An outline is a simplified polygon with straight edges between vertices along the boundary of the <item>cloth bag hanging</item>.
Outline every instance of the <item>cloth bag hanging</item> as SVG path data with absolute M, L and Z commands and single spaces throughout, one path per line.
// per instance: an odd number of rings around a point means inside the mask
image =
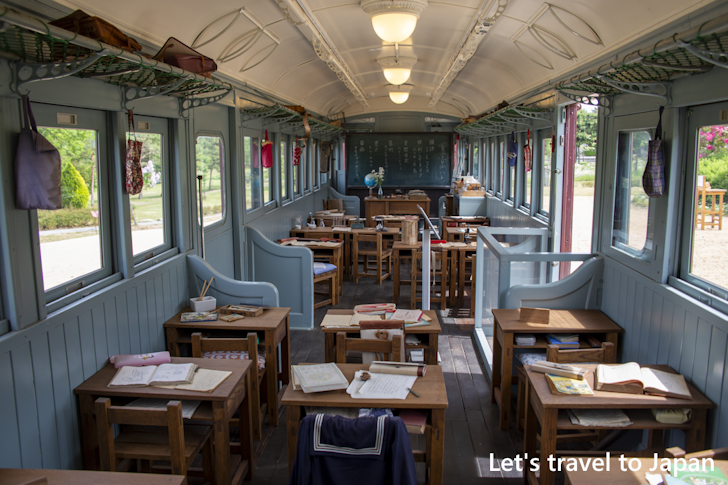
M 530 146 L 530 130 L 528 130 L 526 139 L 524 147 L 524 159 L 525 171 L 527 172 L 531 171 L 532 167 L 532 150 Z
M 295 137 L 295 142 L 293 152 L 293 163 L 292 161 L 293 166 L 299 166 L 300 164 L 300 160 L 302 152 L 302 148 L 299 145 L 298 141 L 299 139 L 297 134 Z M 305 139 L 304 141 L 304 148 L 305 146 Z
M 37 209 L 56 210 L 62 208 L 61 173 L 61 157 L 59 151 L 44 137 L 38 131 L 36 122 L 31 109 L 29 96 L 22 96 L 22 106 L 24 121 L 24 125 L 19 135 L 14 164 L 16 181 L 16 208 L 22 210 Z
M 515 139 L 515 134 L 516 133 L 512 132 L 507 146 L 507 158 L 509 166 L 515 166 L 517 159 L 518 145 Z
M 271 168 L 273 165 L 273 152 L 272 147 L 273 143 L 269 139 L 268 135 L 268 131 L 266 129 L 265 134 L 265 139 L 262 144 L 262 151 L 261 156 L 262 164 L 263 168 Z
M 642 183 L 645 193 L 650 197 L 660 197 L 664 194 L 665 186 L 664 159 L 662 141 L 661 119 L 664 107 L 659 107 L 659 120 L 656 129 L 655 138 L 649 142 L 647 162 L 642 178 Z
M 141 165 L 141 154 L 143 142 L 136 140 L 136 136 L 134 124 L 133 110 L 128 110 L 128 125 L 126 161 L 126 174 L 125 183 L 127 195 L 137 195 L 142 191 L 144 183 Z M 131 139 L 132 133 L 134 136 L 134 140 Z

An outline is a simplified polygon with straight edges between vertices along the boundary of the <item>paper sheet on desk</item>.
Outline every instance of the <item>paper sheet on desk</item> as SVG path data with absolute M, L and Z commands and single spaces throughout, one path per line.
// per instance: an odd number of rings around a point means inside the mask
M 409 393 L 408 388 L 412 388 L 418 376 L 410 376 L 391 374 L 382 374 L 370 373 L 371 377 L 368 381 L 361 381 L 360 377 L 362 371 L 357 371 L 350 385 L 347 389 L 347 393 L 356 399 L 406 399 Z

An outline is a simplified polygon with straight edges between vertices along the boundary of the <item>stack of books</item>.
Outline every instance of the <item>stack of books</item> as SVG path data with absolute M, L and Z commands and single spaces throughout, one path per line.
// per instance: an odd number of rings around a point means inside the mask
M 561 348 L 579 348 L 579 336 L 576 334 L 548 334 L 547 336 L 550 344 L 557 345 Z
M 292 365 L 293 383 L 294 390 L 301 390 L 305 393 L 311 393 L 335 390 L 346 389 L 349 385 L 348 381 L 335 363 L 326 363 L 328 364 L 305 365 Z
M 566 364 L 563 364 L 545 361 L 538 361 L 531 365 L 531 371 L 574 379 L 580 380 L 584 379 L 588 371 L 587 369 Z
M 536 337 L 532 334 L 516 334 L 515 339 L 516 345 L 521 346 L 534 346 L 536 342 Z

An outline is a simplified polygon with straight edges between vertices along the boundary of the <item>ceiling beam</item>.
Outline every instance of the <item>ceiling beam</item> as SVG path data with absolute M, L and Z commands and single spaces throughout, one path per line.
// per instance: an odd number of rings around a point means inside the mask
M 498 19 L 503 13 L 510 0 L 481 0 L 480 5 L 476 11 L 455 52 L 448 64 L 446 71 L 437 86 L 433 91 L 429 107 L 434 107 L 448 88 L 459 72 L 464 68 L 468 61 L 475 53 L 479 44 Z M 497 5 L 497 9 L 493 15 L 489 17 L 487 16 L 493 5 Z
M 285 18 L 293 25 L 299 28 L 306 38 L 310 40 L 316 54 L 337 76 L 352 93 L 361 104 L 368 108 L 369 106 L 365 92 L 356 80 L 351 70 L 326 32 L 308 5 L 305 0 L 276 0 L 279 7 Z

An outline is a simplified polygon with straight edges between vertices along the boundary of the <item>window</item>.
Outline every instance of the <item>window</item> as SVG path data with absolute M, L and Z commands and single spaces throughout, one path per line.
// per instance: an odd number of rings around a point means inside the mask
M 220 135 L 198 135 L 196 142 L 196 170 L 197 176 L 202 176 L 202 190 L 204 221 L 205 229 L 221 221 L 225 218 L 225 188 L 224 165 L 224 141 Z M 199 184 L 195 187 L 199 190 Z M 199 198 L 195 201 L 199 204 Z
M 487 165 L 488 183 L 488 189 L 491 194 L 493 194 L 495 190 L 496 170 L 496 164 L 495 143 L 490 138 L 486 143 L 489 148 L 487 153 L 488 159 Z
M 313 140 L 309 139 L 304 150 L 305 154 L 305 158 L 302 152 L 301 167 L 301 171 L 303 186 L 303 190 L 305 194 L 311 191 L 311 165 L 313 162 L 313 154 L 312 150 Z
M 529 144 L 532 150 L 532 163 L 530 169 L 526 172 L 525 161 L 524 159 L 524 167 L 523 188 L 523 206 L 527 208 L 531 207 L 532 174 L 532 173 L 535 168 L 533 161 L 534 162 L 538 152 L 533 150 L 534 146 L 534 139 L 526 140 Z
M 539 213 L 548 217 L 550 209 L 550 205 L 552 173 L 553 145 L 551 136 L 544 136 L 542 140 L 541 149 L 541 181 L 541 205 L 539 211 Z
M 612 234 L 612 246 L 622 250 L 634 256 L 645 258 L 645 248 L 651 248 L 651 238 L 648 234 L 650 214 L 649 215 L 650 200 L 644 192 L 641 183 L 641 179 L 647 162 L 648 144 L 650 140 L 650 133 L 646 131 L 624 132 L 618 132 L 617 160 L 615 186 L 614 210 Z
M 259 137 L 243 136 L 243 144 L 245 171 L 246 209 L 250 211 L 261 207 L 261 173 L 260 158 Z
M 474 178 L 480 180 L 479 174 L 480 174 L 479 146 L 479 141 L 471 145 L 473 146 L 472 157 L 472 173 Z
M 144 187 L 141 194 L 130 196 L 130 218 L 133 255 L 136 263 L 140 262 L 171 247 L 171 220 L 170 213 L 171 209 L 169 185 L 167 142 L 167 120 L 136 116 L 135 121 L 137 125 L 135 138 L 142 143 L 141 159 Z M 143 132 L 138 129 L 141 123 L 148 124 L 149 128 Z
M 288 199 L 288 183 L 289 165 L 288 161 L 290 157 L 288 148 L 289 144 L 289 135 L 281 135 L 280 150 L 280 186 L 281 200 L 285 200 Z
M 61 184 L 63 208 L 59 210 L 37 210 L 41 264 L 46 301 L 51 302 L 100 280 L 112 274 L 111 233 L 110 228 L 105 132 L 97 128 L 106 126 L 106 118 L 103 112 L 33 104 L 33 108 L 40 132 L 60 151 L 62 162 Z M 65 127 L 58 123 L 58 112 L 76 114 L 76 123 L 73 128 Z
M 502 198 L 502 194 L 506 187 L 504 177 L 505 179 L 505 151 L 504 142 L 501 136 L 498 140 L 498 150 L 497 161 L 498 169 L 497 184 L 496 191 L 498 196 Z
M 320 177 L 318 175 L 320 172 L 320 144 L 318 140 L 312 140 L 312 182 L 315 191 L 319 188 Z
M 709 301 L 699 295 L 700 299 L 725 312 L 728 293 L 728 255 L 724 250 L 723 225 L 727 224 L 725 197 L 728 181 L 728 127 L 721 115 L 728 107 L 728 103 L 721 103 L 693 108 L 689 123 L 685 199 L 682 242 L 679 277 L 711 294 Z M 722 305 L 715 305 L 716 296 L 721 301 Z
M 294 150 L 298 149 L 299 153 L 298 165 L 293 165 L 293 184 L 294 194 L 297 195 L 301 193 L 301 164 L 305 155 L 305 149 L 300 148 L 297 141 L 295 146 Z
M 506 155 L 506 165 L 508 174 L 507 175 L 508 182 L 507 183 L 507 200 L 513 202 L 515 197 L 516 171 L 516 165 L 511 165 L 507 160 L 507 153 Z
M 272 188 L 272 167 L 268 168 L 264 167 L 262 168 L 263 172 L 263 200 L 266 205 L 272 201 L 274 196 Z

